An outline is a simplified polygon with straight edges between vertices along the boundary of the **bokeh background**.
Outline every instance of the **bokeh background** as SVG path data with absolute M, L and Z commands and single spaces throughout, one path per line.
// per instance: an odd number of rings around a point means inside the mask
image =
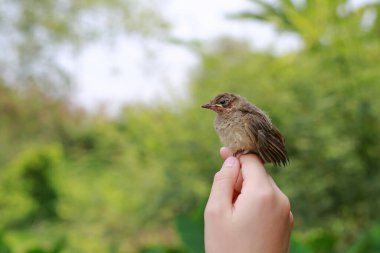
M 59 253 L 64 252 L 203 253 L 203 210 L 214 174 L 222 164 L 218 154 L 220 143 L 212 127 L 213 113 L 200 109 L 200 105 L 222 91 L 238 92 L 266 111 L 285 136 L 291 163 L 284 170 L 267 165 L 268 170 L 291 201 L 296 223 L 292 238 L 291 253 L 380 253 L 380 5 L 377 1 L 307 0 L 247 0 L 243 9 L 229 13 L 223 17 L 243 29 L 249 36 L 260 39 L 264 34 L 250 30 L 248 24 L 265 26 L 275 32 L 277 41 L 269 47 L 255 47 L 248 39 L 225 35 L 215 38 L 177 36 L 173 31 L 177 21 L 165 16 L 162 7 L 171 3 L 167 1 L 97 0 L 54 0 L 22 1 L 0 0 L 0 253 Z M 111 48 L 130 42 L 143 48 L 143 64 L 133 61 L 133 47 L 125 53 L 125 61 L 159 85 L 151 87 L 128 72 L 115 70 L 110 76 L 122 75 L 126 91 L 132 92 L 115 107 L 110 99 L 100 104 L 83 102 L 77 92 L 96 90 L 99 95 L 115 88 L 114 80 L 99 76 L 107 62 L 95 57 L 85 61 L 85 67 L 98 66 L 89 73 L 90 79 L 83 78 L 84 67 L 74 60 L 98 42 Z M 170 79 L 183 70 L 181 64 L 188 67 L 181 78 Z M 292 38 L 298 46 L 289 46 L 283 36 Z M 161 64 L 164 59 L 173 59 L 176 66 Z M 182 51 L 177 54 L 165 53 L 169 47 Z M 83 80 L 91 81 L 83 89 Z M 205 13 L 205 9 L 199 4 L 199 11 Z

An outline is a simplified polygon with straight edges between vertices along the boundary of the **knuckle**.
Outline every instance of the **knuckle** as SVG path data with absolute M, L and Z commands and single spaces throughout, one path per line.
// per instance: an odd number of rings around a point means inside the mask
M 214 205 L 216 204 L 210 205 L 208 204 L 205 209 L 204 214 L 204 218 L 207 222 L 207 220 L 212 220 L 219 219 L 223 214 L 223 209 L 218 205 Z
M 289 214 L 291 210 L 291 204 L 288 197 L 287 196 L 283 194 L 281 198 L 281 205 L 282 209 L 284 212 L 284 214 L 289 215 Z
M 276 200 L 276 195 L 274 191 L 272 189 L 268 188 L 269 189 L 262 189 L 256 192 L 254 200 L 261 206 L 272 206 L 275 204 Z
M 293 229 L 294 225 L 294 221 L 295 223 L 294 218 L 294 217 L 292 213 L 292 212 L 289 213 L 290 225 L 291 229 Z
M 269 187 L 267 188 L 263 188 L 252 193 L 252 199 L 255 204 L 258 205 L 263 208 L 267 207 L 270 208 L 274 208 L 274 207 L 278 210 L 279 210 L 285 214 L 286 212 L 288 215 L 291 209 L 291 205 L 289 200 L 287 196 L 283 194 L 280 194 L 273 189 Z

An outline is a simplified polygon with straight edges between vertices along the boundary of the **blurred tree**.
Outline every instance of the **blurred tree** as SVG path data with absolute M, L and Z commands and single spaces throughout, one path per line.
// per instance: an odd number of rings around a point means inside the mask
M 234 18 L 259 21 L 271 24 L 280 32 L 292 32 L 302 37 L 306 49 L 311 49 L 323 46 L 331 45 L 332 43 L 343 42 L 350 38 L 361 37 L 369 32 L 373 34 L 377 34 L 377 27 L 379 26 L 374 24 L 374 12 L 378 11 L 379 7 L 377 3 L 365 4 L 361 7 L 353 9 L 351 1 L 343 0 L 328 1 L 328 0 L 317 1 L 309 0 L 300 1 L 288 0 L 277 0 L 273 1 L 259 0 L 248 0 L 253 3 L 253 10 L 245 11 L 230 16 Z
M 15 50 L 3 50 L 15 57 L 0 57 L 1 64 L 0 99 L 0 203 L 1 228 L 37 210 L 63 218 L 34 224 L 22 230 L 10 229 L 6 231 L 7 242 L 14 242 L 15 252 L 25 252 L 31 245 L 65 236 L 67 243 L 64 250 L 70 252 L 135 252 L 139 249 L 146 252 L 183 252 L 178 247 L 182 238 L 186 251 L 198 251 L 202 246 L 202 214 L 193 211 L 207 197 L 213 176 L 221 164 L 218 154 L 219 142 L 212 126 L 214 114 L 199 108 L 217 93 L 227 90 L 241 94 L 268 112 L 274 122 L 284 133 L 292 164 L 283 170 L 267 167 L 291 200 L 296 221 L 295 238 L 293 252 L 347 252 L 348 246 L 367 225 L 378 219 L 380 180 L 380 133 L 380 66 L 377 59 L 380 54 L 378 5 L 367 5 L 354 10 L 341 1 L 280 1 L 273 4 L 254 0 L 261 8 L 256 14 L 266 16 L 261 18 L 251 15 L 252 20 L 269 21 L 281 31 L 292 31 L 304 39 L 305 46 L 298 51 L 286 55 L 276 56 L 269 52 L 254 52 L 247 43 L 227 38 L 220 39 L 200 53 L 200 65 L 192 73 L 188 100 L 172 99 L 175 107 L 157 103 L 152 107 L 140 104 L 126 106 L 120 115 L 112 119 L 102 114 L 91 115 L 72 105 L 64 99 L 50 96 L 34 86 L 19 93 L 8 87 L 19 79 L 21 84 L 50 80 L 50 68 L 45 68 L 47 59 L 54 59 L 55 52 L 75 42 L 79 46 L 97 37 L 105 29 L 111 33 L 119 33 L 119 28 L 107 30 L 109 22 L 118 18 L 121 1 L 90 1 L 80 2 L 44 1 L 35 4 L 3 0 L 0 5 L 0 30 L 12 27 L 16 32 L 9 38 L 1 37 L 1 42 L 15 40 Z M 18 57 L 26 52 L 14 66 L 39 66 L 47 73 L 29 71 L 22 79 L 7 62 Z M 378 246 L 373 239 L 378 233 L 377 227 L 356 246 L 361 251 Z M 63 32 L 50 28 L 49 24 L 59 27 Z M 54 80 L 54 84 L 60 86 L 62 80 Z M 126 31 L 134 31 L 133 26 L 128 26 Z M 36 61 L 28 56 L 36 53 Z M 127 9 L 135 5 L 128 1 Z M 176 224 L 179 234 L 173 233 Z M 167 249 L 160 244 L 174 246 Z
M 291 159 L 290 167 L 282 171 L 273 170 L 274 175 L 292 201 L 298 229 L 308 230 L 310 243 L 324 241 L 325 245 L 319 252 L 343 251 L 364 227 L 378 219 L 377 211 L 380 207 L 378 181 L 380 177 L 380 158 L 373 155 L 380 153 L 379 117 L 380 77 L 380 67 L 376 58 L 380 53 L 379 32 L 379 3 L 365 5 L 357 9 L 351 9 L 345 1 L 285 1 L 268 2 L 252 0 L 260 7 L 257 11 L 242 12 L 238 17 L 267 22 L 284 31 L 296 32 L 303 39 L 305 46 L 297 52 L 281 56 L 254 52 L 241 43 L 223 39 L 212 50 L 204 51 L 201 65 L 191 86 L 195 104 L 201 104 L 222 91 L 230 91 L 240 93 L 267 111 L 275 123 L 284 132 Z M 318 228 L 323 228 L 323 233 L 313 233 Z M 373 18 L 368 20 L 369 12 Z M 211 125 L 211 118 L 207 124 Z
M 103 38 L 114 38 L 118 35 L 160 36 L 168 25 L 157 12 L 157 2 L 153 1 L 118 0 L 83 0 L 79 1 L 69 0 L 57 1 L 53 0 L 31 1 L 23 1 L 1 0 L 0 5 L 0 44 L 3 50 L 0 59 L 0 81 L 13 86 L 37 85 L 54 94 L 66 94 L 70 83 L 69 76 L 59 63 L 60 57 L 70 57 L 70 49 L 76 52 L 89 42 Z
M 20 155 L 10 167 L 2 172 L 0 177 L 2 184 L 2 188 L 0 192 L 2 196 L 0 212 L 5 219 L 1 225 L 14 226 L 27 226 L 32 222 L 44 220 L 52 220 L 58 218 L 57 208 L 58 196 L 57 191 L 52 180 L 52 172 L 54 168 L 59 161 L 61 152 L 59 146 L 50 145 L 52 146 L 30 148 Z
M 35 203 L 35 209 L 32 214 L 33 218 L 38 219 L 54 219 L 58 217 L 57 210 L 57 205 L 58 197 L 57 192 L 51 181 L 51 171 L 54 167 L 56 162 L 52 156 L 51 152 L 49 153 L 45 151 L 37 151 L 32 157 L 28 158 L 23 166 L 23 171 L 21 179 L 28 193 Z

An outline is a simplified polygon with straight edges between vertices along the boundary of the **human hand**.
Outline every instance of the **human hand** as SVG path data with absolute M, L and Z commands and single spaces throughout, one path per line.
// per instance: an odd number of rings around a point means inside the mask
M 290 210 L 290 203 L 286 195 L 277 186 L 270 175 L 268 175 L 260 159 L 254 154 L 243 155 L 238 159 L 232 156 L 231 151 L 226 148 L 221 148 L 220 153 L 225 161 L 220 171 L 216 173 L 207 205 L 206 206 L 204 215 L 205 221 L 205 247 L 206 253 L 284 253 L 288 252 L 291 231 L 293 226 L 293 216 Z

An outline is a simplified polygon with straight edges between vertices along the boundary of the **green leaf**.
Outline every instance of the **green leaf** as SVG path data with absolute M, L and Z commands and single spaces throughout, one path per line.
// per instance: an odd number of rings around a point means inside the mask
M 364 232 L 358 240 L 348 249 L 347 253 L 373 253 L 380 252 L 380 223 L 375 223 L 377 224 L 372 225 L 368 230 Z
M 9 245 L 5 242 L 3 238 L 3 235 L 0 231 L 0 253 L 12 253 L 12 251 Z
M 168 247 L 160 246 L 155 246 L 151 247 L 148 247 L 140 250 L 139 253 L 186 253 L 180 249 L 166 248 Z
M 186 250 L 190 253 L 199 253 L 204 252 L 204 221 L 203 217 L 204 205 L 202 204 L 196 209 L 194 213 L 185 215 L 181 215 L 177 217 L 176 221 L 177 229 L 184 244 Z

